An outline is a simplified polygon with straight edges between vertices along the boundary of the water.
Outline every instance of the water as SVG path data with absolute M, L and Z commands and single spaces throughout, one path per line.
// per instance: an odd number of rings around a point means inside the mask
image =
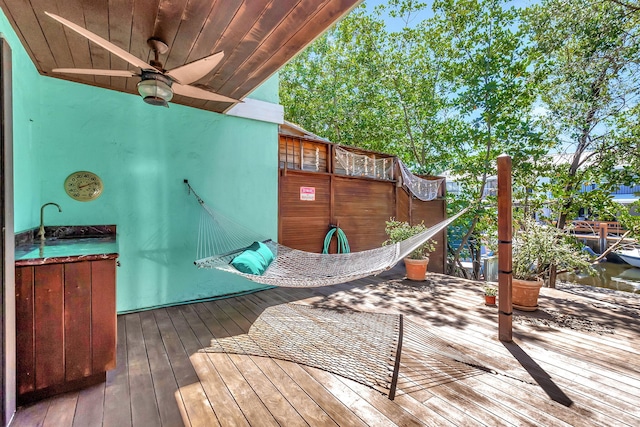
M 621 264 L 605 262 L 593 266 L 597 273 L 593 276 L 582 274 L 564 273 L 557 276 L 559 280 L 597 287 L 606 288 L 633 293 L 640 294 L 640 269 L 632 267 L 627 264 Z

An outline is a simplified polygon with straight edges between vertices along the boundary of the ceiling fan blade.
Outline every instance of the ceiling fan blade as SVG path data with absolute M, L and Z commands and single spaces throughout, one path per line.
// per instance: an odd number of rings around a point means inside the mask
M 133 77 L 138 76 L 138 74 L 130 71 L 124 70 L 115 70 L 93 69 L 62 68 L 57 68 L 52 70 L 52 72 L 61 73 L 75 74 L 98 75 L 103 76 L 126 77 Z
M 217 66 L 224 56 L 224 52 L 221 51 L 201 59 L 170 70 L 165 73 L 172 78 L 175 82 L 186 85 L 193 83 L 206 75 Z
M 188 85 L 184 85 L 177 83 L 173 83 L 172 88 L 174 93 L 180 95 L 200 99 L 219 102 L 238 103 L 242 101 L 231 98 L 212 92 L 192 86 Z
M 101 37 L 89 31 L 82 27 L 54 14 L 47 12 L 43 12 L 47 15 L 98 45 L 131 64 L 141 69 L 149 69 L 154 70 L 155 68 L 149 64 Z

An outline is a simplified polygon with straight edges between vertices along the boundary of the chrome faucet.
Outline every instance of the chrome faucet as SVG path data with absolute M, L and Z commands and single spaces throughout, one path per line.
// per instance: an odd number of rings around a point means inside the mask
M 44 208 L 49 205 L 54 205 L 58 208 L 59 212 L 63 212 L 62 211 L 60 207 L 57 203 L 49 202 L 42 205 L 40 215 L 40 225 L 39 229 L 38 236 L 41 242 L 45 242 L 44 216 L 43 218 Z

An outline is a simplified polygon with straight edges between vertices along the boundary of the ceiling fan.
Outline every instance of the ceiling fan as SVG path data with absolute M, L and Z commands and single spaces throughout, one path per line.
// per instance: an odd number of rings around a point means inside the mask
M 168 46 L 160 40 L 155 38 L 149 38 L 148 43 L 154 54 L 154 59 L 147 63 L 110 42 L 78 25 L 52 13 L 44 12 L 45 14 L 136 67 L 140 69 L 139 73 L 126 70 L 57 68 L 51 71 L 61 73 L 124 77 L 140 77 L 140 81 L 137 86 L 138 90 L 144 101 L 152 105 L 168 107 L 168 103 L 172 98 L 174 93 L 183 96 L 211 101 L 237 103 L 241 101 L 190 85 L 206 75 L 215 68 L 224 56 L 222 51 L 170 70 L 163 69 L 162 64 L 159 60 L 159 55 L 168 52 Z

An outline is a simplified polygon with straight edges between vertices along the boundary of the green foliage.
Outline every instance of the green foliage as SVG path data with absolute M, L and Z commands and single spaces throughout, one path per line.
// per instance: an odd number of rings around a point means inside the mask
M 552 196 L 549 206 L 558 216 L 558 227 L 563 227 L 567 218 L 573 218 L 580 207 L 588 207 L 603 220 L 612 207 L 610 193 L 632 178 L 633 168 L 617 169 L 621 163 L 638 164 L 637 139 L 631 136 L 638 133 L 638 94 L 640 90 L 640 52 L 639 33 L 640 15 L 613 1 L 587 0 L 547 0 L 526 10 L 527 34 L 531 41 L 528 54 L 532 59 L 533 77 L 541 87 L 541 100 L 546 110 L 545 118 L 541 122 L 550 137 L 554 137 L 558 149 L 571 154 L 553 167 L 549 175 L 551 181 L 545 188 Z M 583 183 L 597 183 L 597 190 L 585 193 L 578 192 Z
M 497 294 L 497 288 L 492 286 L 486 286 L 485 285 L 484 290 L 485 295 L 490 296 L 496 296 Z
M 525 218 L 519 221 L 519 226 L 513 237 L 513 248 L 512 269 L 514 278 L 524 280 L 534 280 L 547 277 L 551 265 L 555 265 L 558 269 L 577 270 L 593 272 L 588 254 L 582 251 L 573 238 L 564 231 L 552 226 L 541 224 L 530 218 Z
M 423 222 L 420 224 L 412 226 L 407 222 L 401 222 L 392 218 L 386 222 L 385 232 L 390 238 L 384 242 L 382 246 L 398 243 L 423 232 L 428 229 Z M 412 259 L 425 259 L 429 254 L 435 250 L 436 240 L 430 239 L 414 250 L 408 257 Z
M 417 0 L 390 0 L 370 14 L 363 6 L 356 9 L 281 70 L 281 101 L 285 108 L 285 117 L 334 142 L 395 154 L 419 173 L 453 176 L 461 188 L 457 194 L 447 194 L 449 214 L 469 205 L 470 211 L 457 223 L 466 225 L 457 240 L 462 244 L 450 250 L 451 267 L 463 256 L 477 255 L 479 243 L 496 233 L 495 195 L 487 191 L 488 182 L 496 173 L 496 157 L 504 152 L 512 157 L 515 202 L 525 216 L 548 207 L 560 228 L 584 206 L 600 219 L 619 218 L 636 231 L 637 221 L 612 200 L 610 192 L 637 179 L 640 168 L 640 49 L 639 36 L 640 12 L 613 1 L 587 0 L 545 0 L 526 8 L 513 8 L 506 0 L 434 0 L 431 13 L 424 13 L 429 6 Z M 404 27 L 394 32 L 385 27 L 385 15 L 404 20 Z M 597 183 L 595 191 L 579 192 L 584 183 Z M 553 157 L 551 153 L 576 153 Z M 416 21 L 418 13 L 429 18 Z

